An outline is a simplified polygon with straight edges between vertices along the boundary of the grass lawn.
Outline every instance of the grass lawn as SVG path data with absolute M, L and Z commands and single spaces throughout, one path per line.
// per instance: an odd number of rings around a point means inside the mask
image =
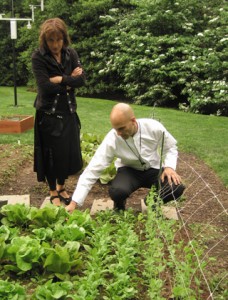
M 228 187 L 228 160 L 227 156 L 228 140 L 228 118 L 224 117 L 210 116 L 187 113 L 171 109 L 159 108 L 155 108 L 144 106 L 132 105 L 137 118 L 146 117 L 152 117 L 161 121 L 173 136 L 178 140 L 179 150 L 185 152 L 193 154 L 205 161 L 208 165 L 212 167 L 222 180 L 226 187 Z M 110 128 L 109 116 L 111 109 L 116 102 L 108 100 L 78 97 L 78 113 L 81 120 L 83 133 L 92 133 L 104 136 Z M 27 91 L 25 87 L 21 87 L 17 88 L 17 99 L 18 107 L 14 106 L 14 92 L 13 87 L 0 87 L 0 116 L 8 116 L 16 114 L 27 115 L 34 115 L 35 111 L 33 105 L 36 94 L 32 92 Z M 17 144 L 19 140 L 21 144 L 33 144 L 33 130 L 19 134 L 0 134 L 0 144 L 14 143 Z

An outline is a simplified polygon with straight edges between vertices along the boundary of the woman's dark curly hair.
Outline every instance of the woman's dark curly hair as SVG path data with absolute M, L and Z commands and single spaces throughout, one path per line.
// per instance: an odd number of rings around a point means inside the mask
M 55 33 L 58 35 L 60 33 L 63 38 L 63 47 L 67 47 L 70 43 L 70 38 L 67 31 L 67 27 L 64 21 L 59 18 L 54 18 L 46 20 L 41 26 L 40 29 L 39 43 L 41 48 L 45 49 L 47 51 L 49 50 L 46 41 L 48 37 Z

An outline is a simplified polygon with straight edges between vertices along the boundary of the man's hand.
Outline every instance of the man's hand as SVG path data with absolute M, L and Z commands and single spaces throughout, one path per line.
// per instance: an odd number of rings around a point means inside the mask
M 65 207 L 66 210 L 70 213 L 71 213 L 76 209 L 77 205 L 78 204 L 74 201 L 71 201 L 69 205 Z
M 181 183 L 181 178 L 172 168 L 168 167 L 166 167 L 161 175 L 161 180 L 163 183 L 166 176 L 168 180 L 169 185 L 170 183 L 170 186 L 173 182 L 176 186 L 177 185 Z

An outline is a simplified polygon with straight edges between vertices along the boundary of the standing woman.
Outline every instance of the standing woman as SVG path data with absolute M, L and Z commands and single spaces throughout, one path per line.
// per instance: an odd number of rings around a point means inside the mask
M 39 40 L 39 48 L 32 54 L 32 69 L 36 80 L 38 91 L 36 99 L 34 104 L 36 111 L 34 134 L 34 170 L 37 174 L 38 181 L 47 181 L 50 191 L 50 202 L 57 206 L 61 205 L 61 201 L 66 204 L 70 204 L 71 198 L 65 189 L 65 181 L 69 175 L 73 175 L 82 168 L 82 160 L 80 144 L 80 121 L 76 111 L 77 106 L 75 95 L 75 88 L 79 88 L 85 84 L 85 76 L 76 51 L 69 47 L 70 41 L 66 25 L 63 20 L 57 18 L 53 18 L 45 21 L 41 26 Z

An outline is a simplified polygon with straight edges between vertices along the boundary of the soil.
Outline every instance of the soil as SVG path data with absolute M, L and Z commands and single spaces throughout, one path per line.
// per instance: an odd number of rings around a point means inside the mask
M 208 263 L 207 274 L 217 274 L 222 277 L 228 268 L 228 241 L 227 237 L 228 225 L 227 211 L 228 205 L 228 191 L 214 171 L 203 162 L 193 155 L 179 152 L 178 171 L 182 178 L 186 188 L 182 202 L 178 204 L 178 214 L 183 226 L 180 233 L 183 240 L 194 237 L 205 249 L 205 257 L 216 257 L 215 261 Z M 30 194 L 30 205 L 40 207 L 45 198 L 49 195 L 47 184 L 37 182 L 36 175 L 33 171 L 33 153 L 32 146 L 24 146 L 0 145 L 0 195 L 19 195 Z M 79 209 L 84 210 L 91 207 L 94 200 L 108 197 L 108 186 L 102 184 L 98 181 L 93 187 L 88 196 L 83 207 Z M 140 199 L 141 201 L 149 191 L 145 189 L 140 189 L 131 195 L 127 202 L 127 207 L 131 207 L 137 212 L 141 211 Z M 70 195 L 73 193 L 80 173 L 69 178 L 66 183 L 66 188 Z M 208 294 L 204 296 L 207 300 Z M 220 283 L 224 285 L 224 280 Z

